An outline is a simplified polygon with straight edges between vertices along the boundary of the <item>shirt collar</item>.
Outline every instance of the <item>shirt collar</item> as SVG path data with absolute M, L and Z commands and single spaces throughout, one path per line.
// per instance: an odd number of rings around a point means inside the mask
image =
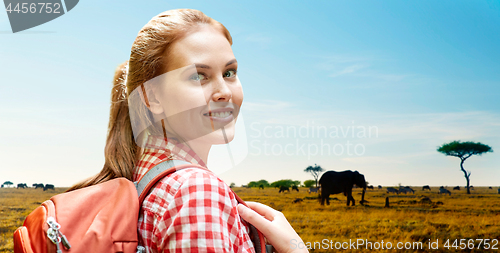
M 206 168 L 207 167 L 204 161 L 186 144 L 181 142 L 174 138 L 170 138 L 166 139 L 160 136 L 149 136 L 145 146 L 144 153 L 152 151 L 156 153 L 167 153 L 168 159 L 178 160 L 182 160 L 188 162 L 200 165 Z

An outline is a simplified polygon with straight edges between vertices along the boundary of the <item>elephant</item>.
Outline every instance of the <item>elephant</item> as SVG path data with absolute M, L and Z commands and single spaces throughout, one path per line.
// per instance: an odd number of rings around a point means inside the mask
M 352 196 L 352 189 L 354 185 L 356 185 L 361 188 L 363 188 L 362 195 L 362 199 L 359 204 L 363 205 L 365 202 L 364 197 L 367 186 L 364 175 L 361 174 L 357 171 L 352 171 L 349 170 L 345 171 L 338 172 L 334 171 L 328 171 L 323 174 L 318 182 L 321 186 L 321 205 L 324 205 L 325 199 L 328 206 L 329 204 L 329 195 L 332 194 L 344 193 L 347 198 L 347 205 L 348 207 L 352 201 L 352 206 L 356 205 L 355 204 L 355 200 Z
M 287 191 L 290 192 L 290 191 L 289 187 L 284 186 L 280 186 L 280 188 L 279 193 Z

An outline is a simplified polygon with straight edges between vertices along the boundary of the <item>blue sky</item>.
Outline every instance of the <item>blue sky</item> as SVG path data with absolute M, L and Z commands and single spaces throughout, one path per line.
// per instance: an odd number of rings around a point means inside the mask
M 236 167 L 219 174 L 228 183 L 245 184 L 252 180 L 266 179 L 272 181 L 287 178 L 303 181 L 312 177 L 302 171 L 314 162 L 329 170 L 357 170 L 364 174 L 369 182 L 376 185 L 464 185 L 465 181 L 459 169 L 459 159 L 436 153 L 437 146 L 452 140 L 478 141 L 492 146 L 496 152 L 470 158 L 464 166 L 472 172 L 471 181 L 473 185 L 499 185 L 500 173 L 500 101 L 500 5 L 498 1 L 216 1 L 150 1 L 146 4 L 122 0 L 119 5 L 100 1 L 81 1 L 74 9 L 55 20 L 23 32 L 12 34 L 6 12 L 0 12 L 0 160 L 0 181 L 53 183 L 57 186 L 68 186 L 99 171 L 104 161 L 103 152 L 108 119 L 110 87 L 115 67 L 129 57 L 131 45 L 140 29 L 155 15 L 165 10 L 181 8 L 196 8 L 225 25 L 233 37 L 233 51 L 239 63 L 239 74 L 245 95 L 242 113 L 245 129 L 238 132 L 246 139 L 248 154 Z M 281 135 L 281 129 L 298 130 L 327 128 L 330 137 Z M 377 134 L 367 137 L 357 135 L 363 128 L 377 129 Z M 339 152 L 314 152 L 314 147 L 337 147 Z M 358 154 L 347 154 L 348 143 L 358 147 Z M 311 149 L 292 154 L 303 145 Z M 347 134 L 334 137 L 335 128 Z

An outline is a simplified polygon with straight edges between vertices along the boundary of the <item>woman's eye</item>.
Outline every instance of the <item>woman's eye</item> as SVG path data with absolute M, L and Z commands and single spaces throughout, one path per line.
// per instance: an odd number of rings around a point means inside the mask
M 224 73 L 223 77 L 228 77 L 230 78 L 236 76 L 236 70 L 232 69 L 233 70 L 229 70 Z
M 190 80 L 199 81 L 205 80 L 206 79 L 205 75 L 201 73 L 196 73 L 198 74 L 192 74 L 194 75 L 190 76 Z

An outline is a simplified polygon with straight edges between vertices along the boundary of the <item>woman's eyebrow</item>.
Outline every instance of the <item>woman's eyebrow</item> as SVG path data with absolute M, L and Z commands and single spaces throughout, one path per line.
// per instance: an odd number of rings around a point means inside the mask
M 193 64 L 197 67 L 195 68 L 200 68 L 211 69 L 211 67 L 205 64 L 199 63 L 195 63 Z M 226 67 L 234 63 L 237 63 L 237 60 L 235 59 L 230 60 L 227 64 L 226 62 L 225 68 Z
M 194 63 L 195 67 L 198 68 L 202 68 L 211 69 L 211 67 L 207 65 L 199 63 Z
M 227 64 L 226 62 L 226 66 L 225 64 L 226 67 L 234 63 L 237 63 L 237 60 L 235 59 L 230 60 Z

